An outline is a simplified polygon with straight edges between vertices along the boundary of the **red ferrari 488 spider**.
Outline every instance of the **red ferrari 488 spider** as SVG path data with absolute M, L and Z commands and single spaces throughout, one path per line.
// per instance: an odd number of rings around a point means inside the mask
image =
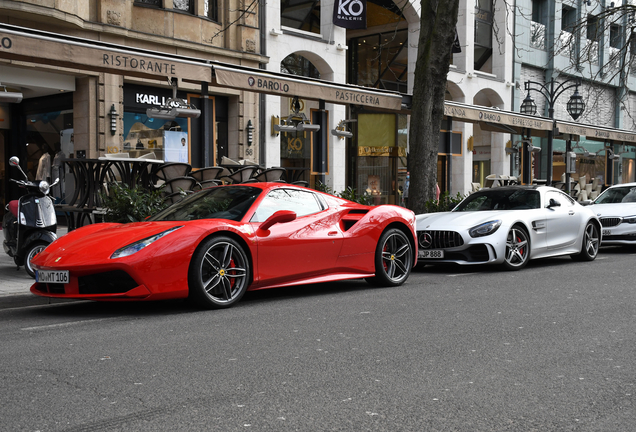
M 321 282 L 361 278 L 378 285 L 397 286 L 405 282 L 416 262 L 415 217 L 410 210 L 390 205 L 369 207 L 313 190 L 282 183 L 249 183 L 215 187 L 195 193 L 143 222 L 125 224 L 105 223 L 90 225 L 70 232 L 51 244 L 33 260 L 37 282 L 30 288 L 33 294 L 48 297 L 105 300 L 150 300 L 188 297 L 205 307 L 214 308 L 228 307 L 239 301 L 246 291 Z

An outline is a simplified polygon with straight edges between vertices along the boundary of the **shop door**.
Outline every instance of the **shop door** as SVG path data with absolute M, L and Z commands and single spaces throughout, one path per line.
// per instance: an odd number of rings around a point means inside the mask
M 358 114 L 357 135 L 357 178 L 354 184 L 357 192 L 371 195 L 372 205 L 387 204 L 402 204 L 400 185 L 403 190 L 406 173 L 406 147 L 407 139 L 405 123 L 406 116 L 391 114 L 365 114 Z

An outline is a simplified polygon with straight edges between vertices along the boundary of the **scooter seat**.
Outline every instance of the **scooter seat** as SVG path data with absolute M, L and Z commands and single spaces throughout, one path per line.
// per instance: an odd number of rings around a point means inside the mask
M 11 200 L 9 203 L 9 210 L 17 219 L 18 213 L 18 209 L 19 201 L 17 200 Z

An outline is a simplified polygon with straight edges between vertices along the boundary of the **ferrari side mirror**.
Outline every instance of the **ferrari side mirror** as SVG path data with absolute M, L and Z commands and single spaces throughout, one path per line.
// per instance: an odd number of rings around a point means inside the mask
M 279 223 L 283 223 L 290 222 L 296 219 L 297 216 L 295 212 L 288 210 L 279 210 L 273 214 L 268 218 L 260 225 L 259 229 L 266 231 L 275 224 Z

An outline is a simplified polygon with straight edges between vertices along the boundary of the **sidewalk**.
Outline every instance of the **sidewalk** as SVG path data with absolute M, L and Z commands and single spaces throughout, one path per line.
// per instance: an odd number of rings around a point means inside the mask
M 4 249 L 0 249 L 0 297 L 6 296 L 31 295 L 30 290 L 31 285 L 36 281 L 29 276 L 23 266 L 21 266 L 19 272 L 16 268 L 13 258 L 7 255 L 4 251 Z M 67 227 L 64 226 L 58 226 L 57 233 L 58 237 L 67 233 Z M 4 235 L 1 235 L 2 241 L 4 241 Z

